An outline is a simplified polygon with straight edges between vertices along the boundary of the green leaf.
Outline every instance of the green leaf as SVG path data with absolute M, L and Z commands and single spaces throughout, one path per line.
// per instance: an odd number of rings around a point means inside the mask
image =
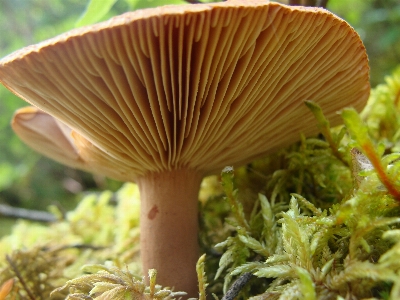
M 384 164 L 388 164 L 396 162 L 400 159 L 400 153 L 392 153 L 390 154 L 389 154 L 383 157 L 382 161 Z
M 197 264 L 196 265 L 196 270 L 198 279 L 199 293 L 199 300 L 206 300 L 206 288 L 208 285 L 206 279 L 207 281 L 207 278 L 205 272 L 205 260 L 206 256 L 204 253 L 198 260 Z
M 325 263 L 321 269 L 321 278 L 325 278 L 327 274 L 331 271 L 334 260 L 334 258 L 332 258 L 332 259 Z
M 254 273 L 254 275 L 258 277 L 273 278 L 278 278 L 293 277 L 294 273 L 292 268 L 290 266 L 286 265 L 274 265 L 276 266 L 265 267 Z
M 149 282 L 149 286 L 150 296 L 154 296 L 155 292 L 156 280 L 157 275 L 157 271 L 154 269 L 149 269 L 148 272 Z
M 311 101 L 305 101 L 306 106 L 309 108 L 314 115 L 318 122 L 320 127 L 322 128 L 326 128 L 328 130 L 330 129 L 330 125 L 329 122 L 324 115 L 320 106 L 315 103 Z
M 229 167 L 225 167 L 222 171 L 221 176 L 222 185 L 226 194 L 229 194 L 233 193 L 234 189 L 234 182 L 233 184 L 234 172 L 233 167 L 227 166 Z
M 251 262 L 249 263 L 243 264 L 240 266 L 234 269 L 235 270 L 231 272 L 231 275 L 235 276 L 247 272 L 252 272 L 256 269 L 261 269 L 265 267 L 265 264 L 261 262 Z
M 236 222 L 237 222 L 237 226 L 241 227 L 250 232 L 250 227 L 245 217 L 242 205 L 238 199 L 237 194 L 237 190 L 234 183 L 234 170 L 232 166 L 227 166 L 222 170 L 221 177 L 221 183 L 224 191 L 226 195 L 225 199 L 227 200 L 230 205 Z
M 219 267 L 214 278 L 215 279 L 219 278 L 219 277 L 222 273 L 233 261 L 234 254 L 231 247 L 221 256 L 219 263 Z
M 250 236 L 240 235 L 239 233 L 239 238 L 245 245 L 247 247 L 251 249 L 257 253 L 262 255 L 266 257 L 268 257 L 270 254 L 267 248 L 258 241 L 252 237 Z
M 298 267 L 297 266 L 296 270 L 300 280 L 300 289 L 303 295 L 302 299 L 309 300 L 313 300 L 317 299 L 314 284 L 310 273 L 306 270 L 302 268 Z
M 314 115 L 317 120 L 319 128 L 326 139 L 331 149 L 333 154 L 341 161 L 346 165 L 347 165 L 347 163 L 340 152 L 339 151 L 338 146 L 340 142 L 343 137 L 343 134 L 335 137 L 333 136 L 330 128 L 330 124 L 329 122 L 324 115 L 322 110 L 320 106 L 319 106 L 315 103 L 311 101 L 305 101 L 306 106 L 309 108 Z
M 284 263 L 289 262 L 291 258 L 286 253 L 284 254 L 275 254 L 269 257 L 266 261 L 267 264 L 273 264 Z
M 369 143 L 368 130 L 367 128 L 362 121 L 361 118 L 357 112 L 352 108 L 343 109 L 342 116 L 345 124 L 351 136 L 361 145 L 367 143 Z
M 79 20 L 76 22 L 75 27 L 79 27 L 89 25 L 95 23 L 99 21 L 110 11 L 112 7 L 117 1 L 118 0 L 91 0 L 88 5 L 85 11 Z
M 262 216 L 264 220 L 264 223 L 266 223 L 272 227 L 270 224 L 271 224 L 274 219 L 274 214 L 273 214 L 271 206 L 266 196 L 262 194 L 259 193 L 258 195 L 261 205 Z

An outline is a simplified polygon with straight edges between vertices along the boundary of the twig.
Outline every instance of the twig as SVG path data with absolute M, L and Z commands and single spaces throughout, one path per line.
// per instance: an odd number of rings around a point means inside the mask
M 66 245 L 59 247 L 61 248 L 55 249 L 53 250 L 56 251 L 60 251 L 73 248 L 81 250 L 87 249 L 98 250 L 102 250 L 107 248 L 109 247 L 101 246 L 96 246 L 88 244 L 74 244 L 70 245 Z M 45 248 L 44 250 L 46 250 Z
M 233 283 L 225 295 L 223 296 L 222 300 L 233 300 L 238 295 L 240 291 L 248 282 L 251 278 L 253 274 L 249 272 L 245 272 L 247 273 L 244 273 Z
M 16 276 L 18 279 L 31 300 L 35 300 L 35 296 L 33 295 L 25 281 L 20 273 L 18 269 L 12 260 L 7 254 L 6 257 L 6 258 L 11 268 L 14 272 Z
M 33 221 L 50 222 L 54 222 L 57 220 L 55 216 L 53 214 L 43 211 L 34 210 L 30 210 L 22 208 L 11 207 L 11 206 L 0 204 L 0 215 L 2 216 L 14 218 L 19 218 Z

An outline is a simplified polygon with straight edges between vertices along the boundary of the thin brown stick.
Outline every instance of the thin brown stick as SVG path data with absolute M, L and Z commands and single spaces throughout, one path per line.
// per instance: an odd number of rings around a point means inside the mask
M 54 222 L 57 220 L 55 216 L 53 214 L 43 211 L 34 210 L 30 210 L 22 208 L 18 208 L 6 205 L 0 204 L 0 216 L 3 216 L 7 217 L 24 219 L 33 221 L 48 222 Z
M 237 296 L 242 288 L 246 285 L 253 275 L 251 272 L 245 272 L 247 273 L 243 273 L 239 278 L 238 277 L 228 290 L 221 300 L 234 300 Z M 259 261 L 263 258 L 262 257 L 261 255 L 256 255 L 256 257 L 252 260 L 255 261 Z
M 249 272 L 245 272 L 247 273 L 244 273 L 233 283 L 227 292 L 223 297 L 222 300 L 232 300 L 236 298 L 240 291 L 248 282 L 251 278 L 253 274 Z
M 6 255 L 6 259 L 8 262 L 11 268 L 22 285 L 28 296 L 31 300 L 35 300 L 35 296 L 32 293 L 22 276 L 19 271 L 17 267 L 12 260 L 8 255 Z
M 73 244 L 71 245 L 66 245 L 59 247 L 61 248 L 55 249 L 53 250 L 56 251 L 60 251 L 73 248 L 81 250 L 83 249 L 102 250 L 107 248 L 109 247 L 101 246 L 96 246 L 88 244 Z M 45 248 L 44 250 L 46 250 Z

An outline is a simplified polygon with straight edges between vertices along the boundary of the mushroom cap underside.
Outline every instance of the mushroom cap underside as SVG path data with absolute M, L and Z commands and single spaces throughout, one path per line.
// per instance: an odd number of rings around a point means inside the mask
M 90 172 L 107 176 L 122 181 L 134 181 L 134 176 L 126 166 L 103 151 L 96 147 L 86 139 L 52 116 L 42 111 L 35 107 L 30 106 L 16 110 L 11 124 L 14 131 L 22 141 L 36 151 L 58 162 L 68 166 Z
M 169 6 L 132 12 L 95 25 L 74 30 L 42 43 L 19 50 L 0 61 L 0 81 L 10 90 L 28 102 L 58 119 L 76 132 L 75 138 L 97 148 L 117 162 L 136 177 L 146 173 L 181 168 L 195 169 L 205 174 L 217 171 L 227 165 L 245 163 L 296 141 L 302 132 L 308 136 L 319 132 L 313 117 L 304 104 L 304 100 L 311 100 L 320 105 L 332 126 L 341 122 L 337 111 L 349 105 L 359 110 L 365 105 L 369 95 L 369 67 L 365 49 L 358 35 L 346 22 L 323 9 L 295 7 L 260 1 L 229 1 L 223 3 Z

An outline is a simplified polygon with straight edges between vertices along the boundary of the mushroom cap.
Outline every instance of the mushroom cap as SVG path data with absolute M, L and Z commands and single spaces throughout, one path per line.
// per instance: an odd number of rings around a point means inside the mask
M 159 7 L 127 13 L 102 23 L 70 31 L 57 37 L 15 52 L 0 61 L 0 82 L 23 99 L 60 120 L 79 134 L 80 139 L 104 152 L 98 159 L 108 156 L 125 167 L 118 178 L 123 178 L 129 169 L 127 180 L 153 172 L 187 168 L 206 174 L 218 171 L 227 165 L 239 165 L 272 152 L 299 139 L 301 132 L 308 136 L 319 132 L 313 117 L 304 104 L 304 100 L 311 100 L 319 104 L 332 125 L 340 123 L 340 117 L 336 112 L 346 106 L 352 106 L 359 110 L 366 104 L 370 90 L 368 61 L 365 49 L 357 33 L 344 21 L 324 9 L 287 6 L 267 1 L 237 1 L 218 3 Z
M 42 111 L 35 107 L 30 106 L 16 110 L 11 124 L 14 131 L 22 141 L 36 151 L 54 160 L 70 167 L 84 170 L 90 172 L 104 175 L 121 180 L 129 180 L 129 170 L 122 164 L 98 148 L 67 126 L 52 116 Z

